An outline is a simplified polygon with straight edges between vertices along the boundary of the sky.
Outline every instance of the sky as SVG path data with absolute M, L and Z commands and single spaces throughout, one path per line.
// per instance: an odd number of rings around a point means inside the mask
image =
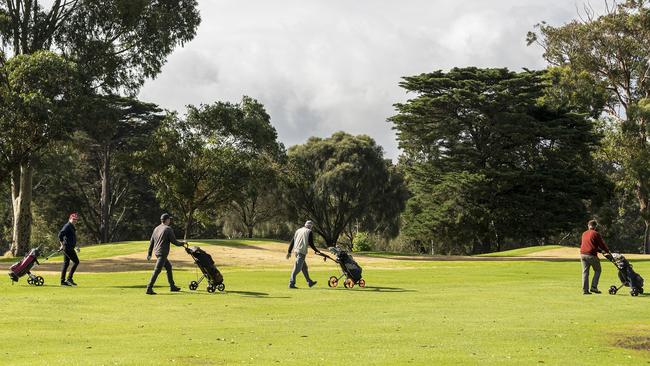
M 387 158 L 395 159 L 400 155 L 395 132 L 387 119 L 396 113 L 393 104 L 406 101 L 409 97 L 399 86 L 400 77 L 463 66 L 504 67 L 519 71 L 523 68 L 537 69 L 546 67 L 540 47 L 525 45 L 526 33 L 542 20 L 554 25 L 561 25 L 575 18 L 584 1 L 562 0 L 238 0 L 198 0 L 202 19 L 195 39 L 174 51 L 156 79 L 147 81 L 139 95 L 141 99 L 159 104 L 163 108 L 184 112 L 187 105 L 209 104 L 218 101 L 239 102 L 244 94 L 264 104 L 281 141 L 288 147 L 303 143 L 311 136 L 327 137 L 337 131 L 369 135 L 383 147 Z M 603 0 L 592 4 L 597 12 L 604 8 Z

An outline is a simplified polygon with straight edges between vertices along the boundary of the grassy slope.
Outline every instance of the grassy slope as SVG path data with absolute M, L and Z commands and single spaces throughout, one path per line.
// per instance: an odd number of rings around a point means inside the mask
M 541 252 L 548 250 L 563 248 L 563 246 L 555 245 L 546 245 L 544 246 L 536 246 L 520 248 L 506 251 L 490 253 L 486 254 L 478 255 L 484 257 L 508 257 L 521 256 Z
M 149 273 L 78 274 L 79 288 L 44 287 L 31 289 L 23 281 L 11 287 L 8 280 L 0 282 L 0 307 L 6 315 L 0 318 L 0 364 L 29 365 L 35 361 L 55 365 L 115 364 L 132 365 L 165 364 L 202 365 L 225 364 L 345 364 L 352 360 L 363 360 L 363 364 L 482 364 L 505 365 L 538 364 L 650 364 L 650 353 L 616 348 L 613 343 L 624 335 L 648 335 L 650 331 L 650 296 L 633 298 L 622 291 L 618 296 L 602 295 L 584 296 L 580 294 L 579 263 L 521 262 L 419 262 L 399 261 L 400 270 L 388 270 L 364 266 L 369 289 L 328 289 L 324 282 L 335 270 L 312 273 L 320 285 L 313 289 L 287 290 L 286 285 L 290 265 L 266 271 L 226 269 L 227 293 L 207 294 L 204 289 L 193 294 L 186 290 L 187 282 L 194 278 L 194 271 L 178 271 L 175 276 L 185 291 L 173 295 L 161 286 L 158 297 L 146 297 L 143 292 Z M 614 269 L 605 265 L 601 284 L 603 288 L 616 281 Z M 650 272 L 650 263 L 640 263 L 634 266 L 641 274 Z M 50 285 L 56 279 L 54 274 L 45 276 Z M 164 273 L 158 283 L 165 285 Z M 299 286 L 306 287 L 301 277 Z

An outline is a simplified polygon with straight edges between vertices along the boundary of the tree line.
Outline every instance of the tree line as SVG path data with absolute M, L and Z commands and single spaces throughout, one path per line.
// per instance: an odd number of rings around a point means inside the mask
M 383 150 L 371 137 L 338 132 L 327 138 L 312 137 L 302 145 L 284 147 L 263 104 L 247 95 L 237 102 L 220 101 L 187 107 L 186 113 L 167 111 L 134 97 L 146 79 L 157 75 L 169 54 L 193 38 L 201 21 L 196 0 L 90 0 L 54 1 L 45 6 L 37 0 L 1 0 L 0 13 L 0 249 L 22 256 L 31 245 L 56 244 L 56 231 L 71 211 L 80 212 L 79 235 L 89 244 L 144 239 L 162 211 L 171 211 L 184 238 L 245 236 L 289 239 L 295 226 L 309 217 L 323 245 L 343 244 L 358 250 L 386 250 L 448 254 L 481 253 L 537 244 L 576 244 L 588 218 L 598 217 L 611 244 L 622 249 L 650 251 L 650 229 L 648 143 L 650 14 L 646 1 L 630 0 L 611 6 L 599 17 L 587 9 L 585 15 L 558 28 L 542 23 L 527 36 L 529 45 L 540 45 L 550 66 L 544 70 L 511 71 L 504 68 L 457 68 L 404 77 L 400 85 L 411 98 L 395 105 L 396 113 L 391 119 L 402 153 L 397 162 L 385 158 Z

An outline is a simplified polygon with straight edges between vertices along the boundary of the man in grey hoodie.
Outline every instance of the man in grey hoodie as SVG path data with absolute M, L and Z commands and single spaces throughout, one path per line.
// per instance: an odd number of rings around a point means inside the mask
M 316 248 L 314 244 L 312 228 L 313 228 L 313 221 L 307 221 L 304 226 L 296 231 L 288 249 L 286 257 L 288 259 L 290 258 L 292 250 L 295 251 L 296 259 L 290 279 L 289 288 L 296 289 L 296 277 L 299 272 L 302 272 L 306 279 L 310 288 L 316 285 L 317 281 L 312 281 L 309 275 L 308 268 L 306 261 L 306 257 L 308 250 L 308 246 L 312 248 L 316 254 L 320 254 L 320 251 Z
M 172 292 L 180 291 L 180 288 L 175 285 L 172 272 L 172 266 L 167 257 L 168 257 L 170 250 L 170 242 L 177 246 L 182 246 L 186 243 L 177 240 L 173 230 L 170 226 L 172 217 L 166 213 L 161 216 L 161 224 L 154 229 L 152 236 L 150 240 L 150 245 L 148 251 L 147 260 L 151 259 L 152 253 L 155 253 L 157 260 L 156 264 L 147 288 L 146 294 L 151 295 L 155 295 L 153 288 L 158 276 L 164 267 L 166 271 L 169 284 Z

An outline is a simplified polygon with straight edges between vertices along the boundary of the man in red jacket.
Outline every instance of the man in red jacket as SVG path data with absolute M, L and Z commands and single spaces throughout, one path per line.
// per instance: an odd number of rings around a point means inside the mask
M 580 250 L 582 267 L 582 271 L 583 293 L 586 295 L 593 293 L 599 294 L 602 292 L 598 290 L 598 284 L 601 271 L 600 261 L 597 255 L 598 252 L 610 253 L 610 251 L 600 235 L 596 230 L 598 224 L 596 220 L 590 220 L 588 223 L 588 230 L 583 233 L 582 237 Z M 591 283 L 591 287 L 589 287 L 589 267 L 593 267 L 594 271 L 594 275 Z

